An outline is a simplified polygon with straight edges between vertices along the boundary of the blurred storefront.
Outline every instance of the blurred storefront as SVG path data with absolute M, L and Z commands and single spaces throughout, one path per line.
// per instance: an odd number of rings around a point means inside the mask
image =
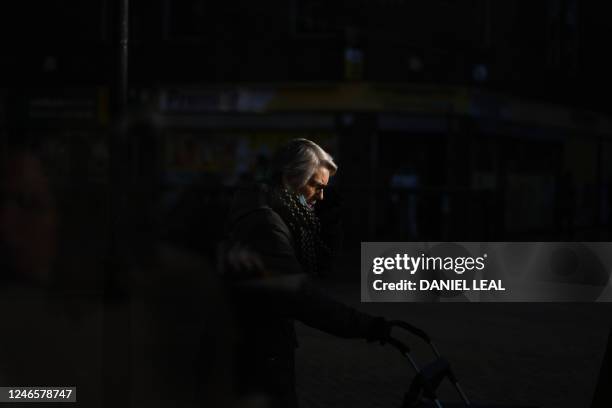
M 294 137 L 311 138 L 333 153 L 342 168 L 332 186 L 345 199 L 347 232 L 357 241 L 391 239 L 484 240 L 565 236 L 577 238 L 583 234 L 606 234 L 610 208 L 607 184 L 612 173 L 608 160 L 612 123 L 605 116 L 521 100 L 472 88 L 418 84 L 353 83 L 216 85 L 195 87 L 167 86 L 132 91 L 132 102 L 151 120 L 154 131 L 133 136 L 125 170 L 134 187 L 159 190 L 147 197 L 163 198 L 170 204 L 174 195 L 204 177 L 225 190 L 229 201 L 231 188 L 241 181 L 258 181 L 264 179 L 268 160 L 279 145 Z M 30 94 L 23 105 L 25 119 L 21 132 L 38 141 L 49 158 L 54 173 L 74 190 L 75 186 L 89 197 L 107 193 L 109 159 L 107 135 L 118 127 L 109 123 L 108 92 L 102 88 L 61 92 L 61 98 L 48 90 Z M 2 121 L 6 138 L 9 125 L 10 120 Z

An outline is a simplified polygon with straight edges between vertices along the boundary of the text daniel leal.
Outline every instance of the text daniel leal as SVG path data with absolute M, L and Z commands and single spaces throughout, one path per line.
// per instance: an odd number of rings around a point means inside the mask
M 430 280 L 420 279 L 417 287 L 417 283 L 413 281 L 403 280 L 396 282 L 384 282 L 381 280 L 375 280 L 373 283 L 374 290 L 381 291 L 397 290 L 398 291 L 411 290 L 436 290 L 459 291 L 488 291 L 492 290 L 497 291 L 506 291 L 501 280 L 472 280 L 470 285 L 467 280 L 458 280 L 454 279 L 446 280 Z
M 420 256 L 410 256 L 406 254 L 397 254 L 393 257 L 375 257 L 372 261 L 372 272 L 376 275 L 380 275 L 389 270 L 402 270 L 407 272 L 412 276 L 418 271 L 442 270 L 447 271 L 452 271 L 459 275 L 469 271 L 481 271 L 485 269 L 486 253 L 479 257 L 452 257 L 430 256 L 421 252 Z M 424 291 L 428 290 L 463 291 L 506 291 L 501 280 L 487 280 L 437 279 L 420 279 L 417 286 L 416 281 L 404 279 L 394 282 L 388 282 L 378 279 L 373 282 L 373 288 L 377 291 L 412 291 L 419 290 Z

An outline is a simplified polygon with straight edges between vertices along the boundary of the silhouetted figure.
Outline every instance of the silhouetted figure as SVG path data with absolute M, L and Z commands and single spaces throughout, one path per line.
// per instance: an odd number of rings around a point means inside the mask
M 239 326 L 238 337 L 239 347 L 237 357 L 238 391 L 242 394 L 263 393 L 271 398 L 275 407 L 297 407 L 295 388 L 294 349 L 298 345 L 294 326 L 294 318 L 308 325 L 343 338 L 364 338 L 370 341 L 384 341 L 389 337 L 390 325 L 381 317 L 374 317 L 337 302 L 322 294 L 309 280 L 324 270 L 329 259 L 330 247 L 321 238 L 321 222 L 314 209 L 324 198 L 324 192 L 331 176 L 335 174 L 337 167 L 331 156 L 313 142 L 297 138 L 281 148 L 273 159 L 270 183 L 246 187 L 237 192 L 230 214 L 228 233 L 229 242 L 233 244 L 227 254 L 228 262 L 224 271 L 226 277 L 233 285 L 233 294 Z
M 125 299 L 116 304 L 116 315 L 119 322 L 123 319 L 128 324 L 116 325 L 127 343 L 129 361 L 122 369 L 128 369 L 130 406 L 166 407 L 235 407 L 233 383 L 234 326 L 224 292 L 216 271 L 215 248 L 221 237 L 223 226 L 222 221 L 228 206 L 224 204 L 222 187 L 216 177 L 202 177 L 198 182 L 182 191 L 176 199 L 162 207 L 154 199 L 158 194 L 156 180 L 149 180 L 147 199 L 133 199 L 131 217 L 126 223 L 131 230 L 127 248 L 123 248 L 116 280 Z M 146 116 L 133 118 L 128 127 L 130 138 L 137 137 L 144 142 L 154 139 L 160 130 L 153 118 Z M 136 178 L 130 188 L 147 178 L 157 176 L 156 161 L 152 159 L 140 164 L 142 177 Z M 118 346 L 122 348 L 125 344 L 119 337 Z M 121 333 L 127 328 L 129 333 Z

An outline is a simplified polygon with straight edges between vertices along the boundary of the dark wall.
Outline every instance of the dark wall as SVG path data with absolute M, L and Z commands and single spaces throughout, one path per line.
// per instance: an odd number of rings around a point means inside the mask
M 318 0 L 268 1 L 265 6 L 251 2 L 193 0 L 178 2 L 166 0 L 131 0 L 130 5 L 130 77 L 133 84 L 230 82 L 235 81 L 316 81 L 345 79 L 344 53 L 348 46 L 363 51 L 363 79 L 370 81 L 421 81 L 439 83 L 474 84 L 474 64 L 484 64 L 488 73 L 482 85 L 541 99 L 598 109 L 607 109 L 599 101 L 605 95 L 601 86 L 608 83 L 609 68 L 603 61 L 602 41 L 605 37 L 605 13 L 594 5 L 574 0 L 552 0 L 540 2 L 517 0 L 502 3 L 480 0 L 457 3 L 445 1 L 419 3 L 395 0 L 323 1 Z M 66 0 L 52 3 L 27 1 L 5 6 L 2 15 L 0 82 L 3 86 L 24 85 L 103 84 L 113 80 L 116 52 L 117 1 L 99 0 L 87 3 Z

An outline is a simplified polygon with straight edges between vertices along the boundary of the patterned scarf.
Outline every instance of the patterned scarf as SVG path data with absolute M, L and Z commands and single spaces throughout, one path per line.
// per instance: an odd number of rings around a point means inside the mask
M 298 260 L 306 272 L 313 275 L 317 275 L 321 272 L 320 264 L 321 256 L 325 251 L 325 247 L 320 237 L 321 226 L 318 218 L 313 208 L 300 200 L 300 195 L 296 194 L 285 188 L 277 188 L 271 190 L 269 198 L 271 208 L 277 212 L 289 228 L 293 236 L 295 243 L 295 250 Z

